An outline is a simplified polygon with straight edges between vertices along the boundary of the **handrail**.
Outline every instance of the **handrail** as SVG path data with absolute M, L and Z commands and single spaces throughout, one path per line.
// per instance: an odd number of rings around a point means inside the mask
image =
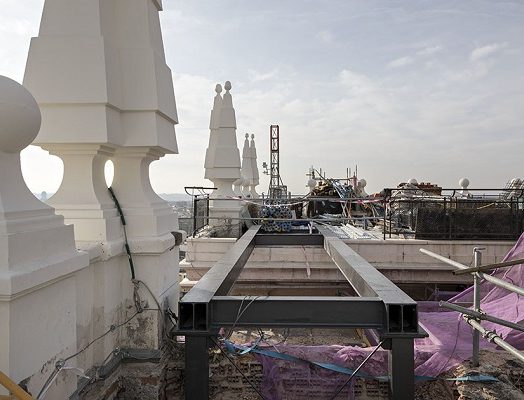
M 16 399 L 21 400 L 34 400 L 34 398 L 25 391 L 17 384 L 13 381 L 6 375 L 0 371 L 0 384 L 10 392 Z M 11 396 L 7 397 L 5 396 L 1 396 L 0 399 L 4 398 L 7 399 L 13 398 Z

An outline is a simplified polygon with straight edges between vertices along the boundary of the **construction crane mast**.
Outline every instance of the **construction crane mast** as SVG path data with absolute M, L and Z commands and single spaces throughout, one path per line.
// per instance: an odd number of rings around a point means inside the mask
M 279 142 L 279 125 L 270 125 L 270 176 L 269 197 L 272 199 L 277 199 L 286 198 L 288 194 L 286 185 L 284 185 L 280 175 L 280 171 L 279 169 L 280 165 Z

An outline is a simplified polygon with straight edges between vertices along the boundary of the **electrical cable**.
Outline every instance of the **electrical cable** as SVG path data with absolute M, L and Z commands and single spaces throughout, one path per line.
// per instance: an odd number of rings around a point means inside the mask
M 337 391 L 331 398 L 330 396 L 330 400 L 334 400 L 340 393 L 351 381 L 356 375 L 358 372 L 365 364 L 376 352 L 379 348 L 381 348 L 384 342 L 385 342 L 385 338 L 384 340 L 380 341 L 373 351 L 366 357 L 363 361 L 353 372 L 347 380 Z
M 77 356 L 85 351 L 95 343 L 117 329 L 127 324 L 128 323 L 137 316 L 140 312 L 136 311 L 134 314 L 123 322 L 119 324 L 115 325 L 111 325 L 109 329 L 104 333 L 91 341 L 85 346 L 80 350 L 72 355 L 64 359 L 63 360 L 64 363 Z
M 246 295 L 242 300 L 240 304 L 239 308 L 237 312 L 237 316 L 232 326 L 229 331 L 228 336 L 227 334 L 226 339 L 229 339 L 233 333 L 235 327 L 242 316 L 252 303 L 257 300 L 261 296 L 257 296 L 252 299 L 246 306 L 242 311 L 242 306 L 244 302 L 249 296 Z
M 108 189 L 117 209 L 122 223 L 124 235 L 125 242 L 124 244 L 128 258 L 131 272 L 132 279 L 135 280 L 135 274 L 134 265 L 130 248 L 128 241 L 127 233 L 126 228 L 126 221 L 121 207 L 112 187 L 109 187 Z
M 262 400 L 266 400 L 265 399 L 262 393 L 256 387 L 251 381 L 228 355 L 222 349 L 219 345 L 217 341 L 212 337 L 210 337 L 211 340 L 224 356 L 233 366 L 243 377 L 246 381 L 249 384 Z

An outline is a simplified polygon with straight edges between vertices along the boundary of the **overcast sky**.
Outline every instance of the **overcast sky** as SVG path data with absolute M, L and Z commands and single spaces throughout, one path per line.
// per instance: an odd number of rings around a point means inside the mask
M 180 154 L 167 156 L 151 166 L 152 183 L 157 192 L 182 192 L 184 186 L 204 184 L 203 162 L 209 135 L 209 116 L 216 83 L 231 79 L 234 105 L 237 111 L 238 143 L 241 148 L 245 131 L 256 135 L 259 163 L 269 160 L 269 124 L 279 124 L 281 133 L 281 171 L 284 182 L 296 193 L 305 192 L 306 174 L 311 164 L 335 177 L 345 176 L 346 168 L 358 164 L 359 177 L 367 179 L 369 191 L 377 191 L 411 178 L 456 188 L 459 177 L 468 176 L 472 187 L 502 187 L 510 177 L 524 177 L 524 22 L 524 1 L 454 0 L 164 0 L 164 11 L 161 16 L 167 60 L 173 72 L 180 124 L 176 127 Z M 0 74 L 22 81 L 30 37 L 37 35 L 43 0 L 0 0 Z M 38 148 L 31 148 L 23 152 L 23 172 L 29 187 L 35 192 L 56 190 L 61 180 L 61 162 Z M 265 176 L 258 192 L 267 192 L 267 180 Z

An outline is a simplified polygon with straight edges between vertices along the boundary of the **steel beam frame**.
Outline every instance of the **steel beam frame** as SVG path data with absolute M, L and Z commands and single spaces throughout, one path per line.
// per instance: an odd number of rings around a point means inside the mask
M 209 338 L 215 336 L 221 327 L 283 327 L 366 328 L 376 330 L 381 339 L 387 339 L 390 352 L 390 376 L 391 400 L 411 400 L 414 395 L 414 376 L 413 339 L 428 336 L 418 325 L 417 303 L 408 296 L 325 227 L 317 226 L 318 232 L 310 235 L 298 234 L 259 234 L 259 226 L 252 226 L 236 243 L 179 302 L 179 323 L 177 335 L 184 335 L 186 339 L 186 372 L 185 387 L 186 399 L 205 400 L 209 398 L 208 378 L 209 374 L 208 348 Z M 361 297 L 325 297 L 227 296 L 256 245 L 323 246 L 342 273 Z

